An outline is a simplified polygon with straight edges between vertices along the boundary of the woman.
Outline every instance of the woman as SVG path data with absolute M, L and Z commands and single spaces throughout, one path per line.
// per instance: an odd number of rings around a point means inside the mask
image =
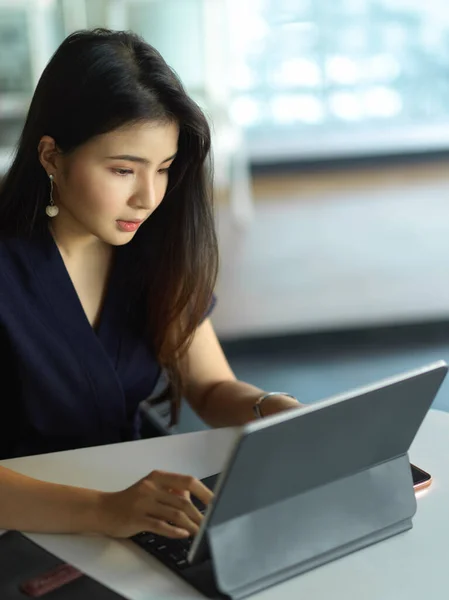
M 150 395 L 163 368 L 169 376 L 173 400 L 172 421 L 176 420 L 181 393 L 204 421 L 214 427 L 241 424 L 255 418 L 254 406 L 266 415 L 299 406 L 295 399 L 279 393 L 268 395 L 256 387 L 237 381 L 223 354 L 209 319 L 218 262 L 207 162 L 211 137 L 205 118 L 157 51 L 133 34 L 99 29 L 74 33 L 63 42 L 44 71 L 35 92 L 14 161 L 0 191 L 0 339 L 6 386 L 0 430 L 0 459 L 136 439 L 139 435 L 138 404 Z M 109 493 L 45 483 L 0 467 L 0 528 L 50 532 L 95 532 L 124 538 L 145 530 L 172 537 L 183 537 L 196 533 L 202 517 L 190 500 L 191 492 L 207 504 L 213 495 L 201 482 L 187 475 L 154 472 L 124 491 Z

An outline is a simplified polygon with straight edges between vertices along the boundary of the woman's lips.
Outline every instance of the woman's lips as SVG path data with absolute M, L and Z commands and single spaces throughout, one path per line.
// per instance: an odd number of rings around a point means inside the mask
M 143 221 L 130 221 L 118 220 L 116 221 L 120 230 L 124 232 L 133 232 L 137 230 Z

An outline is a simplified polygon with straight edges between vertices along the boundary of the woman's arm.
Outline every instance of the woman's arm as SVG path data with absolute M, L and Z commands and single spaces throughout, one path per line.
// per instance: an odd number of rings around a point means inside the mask
M 214 495 L 197 479 L 188 475 L 154 471 L 128 488 L 117 492 L 104 492 L 36 480 L 0 466 L 0 529 L 20 530 L 30 532 L 61 533 L 96 533 L 120 538 L 129 537 L 143 531 L 149 531 L 172 538 L 183 538 L 196 534 L 203 517 L 191 501 L 191 494 L 207 505 Z
M 4 467 L 0 466 L 0 528 L 22 530 L 32 532 L 61 533 L 93 533 L 98 532 L 98 508 L 100 504 L 101 495 L 98 491 L 44 482 L 23 475 Z
M 186 356 L 181 363 L 181 371 L 185 383 L 186 399 L 198 415 L 210 426 L 217 427 L 240 425 L 255 419 L 253 407 L 259 397 L 265 393 L 262 389 L 238 380 L 232 370 L 225 356 L 209 319 L 206 319 L 199 327 Z M 296 400 L 283 396 L 272 396 L 263 402 L 263 414 L 268 415 L 300 406 Z

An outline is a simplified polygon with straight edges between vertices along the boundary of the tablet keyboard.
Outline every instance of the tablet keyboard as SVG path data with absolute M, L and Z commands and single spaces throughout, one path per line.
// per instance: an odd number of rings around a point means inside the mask
M 129 538 L 147 552 L 156 557 L 168 566 L 177 570 L 182 570 L 189 566 L 187 559 L 188 554 L 193 541 L 193 537 L 182 539 L 174 539 L 148 532 L 143 532 Z M 213 475 L 201 481 L 210 489 L 214 488 L 218 475 Z M 207 508 L 197 499 L 192 496 L 192 502 L 203 515 Z
M 187 558 L 193 539 L 192 537 L 184 539 L 173 539 L 147 532 L 143 532 L 130 538 L 137 544 L 147 552 L 155 556 L 165 563 L 170 563 L 171 566 L 179 570 L 186 568 L 189 564 Z

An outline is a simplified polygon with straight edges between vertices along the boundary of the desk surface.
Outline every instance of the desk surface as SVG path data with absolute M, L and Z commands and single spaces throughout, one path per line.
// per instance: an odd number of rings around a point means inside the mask
M 431 472 L 434 478 L 432 487 L 418 496 L 418 509 L 412 530 L 316 569 L 256 595 L 257 600 L 277 599 L 340 600 L 359 598 L 366 600 L 422 600 L 423 596 L 435 600 L 446 599 L 449 592 L 449 517 L 449 415 L 438 411 L 430 411 L 417 436 L 410 453 L 411 461 Z M 219 471 L 236 435 L 235 429 L 220 429 L 114 445 L 4 461 L 2 464 L 28 475 L 51 481 L 112 491 L 128 486 L 155 468 L 188 473 L 198 477 L 204 477 Z M 35 534 L 28 536 L 41 545 L 132 600 L 199 598 L 203 597 L 154 559 L 127 540 L 122 541 L 92 536 L 47 535 Z

